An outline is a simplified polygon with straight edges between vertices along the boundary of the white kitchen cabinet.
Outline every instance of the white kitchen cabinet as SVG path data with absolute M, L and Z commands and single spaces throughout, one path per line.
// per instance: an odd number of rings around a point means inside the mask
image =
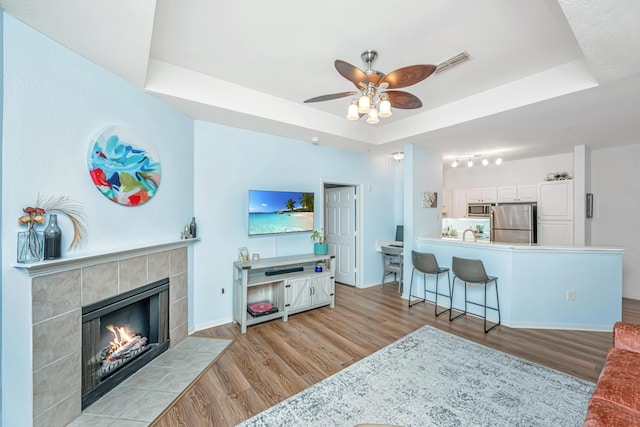
M 518 201 L 523 202 L 537 202 L 537 185 L 533 184 L 528 185 L 517 185 L 518 195 Z
M 452 196 L 451 207 L 449 217 L 454 218 L 463 218 L 467 216 L 467 189 L 456 189 L 452 191 Z
M 442 192 L 442 216 L 445 217 L 449 217 L 451 212 L 451 191 L 447 189 L 443 189 Z
M 497 202 L 500 203 L 523 202 L 537 202 L 537 185 L 532 184 L 530 185 L 517 185 L 501 186 L 497 188 Z
M 333 307 L 334 289 L 334 282 L 330 273 L 321 273 L 317 276 L 310 276 L 288 279 L 285 285 L 285 311 L 290 314 L 329 304 Z
M 467 203 L 480 203 L 481 201 L 482 193 L 481 188 L 470 188 L 468 189 L 467 190 Z
M 565 220 L 554 221 L 552 220 L 538 220 L 537 239 L 539 245 L 552 246 L 573 246 L 574 242 L 574 222 Z
M 467 189 L 467 203 L 495 203 L 497 200 L 497 187 L 485 187 L 483 188 L 471 188 Z
M 537 214 L 539 220 L 557 220 L 574 221 L 574 213 L 573 180 L 562 180 L 560 181 L 546 181 L 538 184 L 538 191 Z

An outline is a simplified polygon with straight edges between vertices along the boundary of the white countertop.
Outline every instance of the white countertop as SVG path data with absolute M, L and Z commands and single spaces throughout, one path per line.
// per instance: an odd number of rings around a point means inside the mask
M 473 241 L 469 240 L 465 241 L 457 238 L 441 238 L 417 237 L 416 240 L 431 243 L 438 243 L 454 245 L 461 245 L 493 250 L 525 251 L 532 252 L 593 252 L 609 252 L 624 252 L 623 248 L 593 246 L 545 246 L 536 244 L 498 243 L 487 241 Z
M 455 237 L 442 237 L 441 240 L 452 241 L 458 241 L 466 243 L 491 243 L 490 239 L 489 238 L 485 238 L 473 240 L 463 240 L 462 236 L 457 236 Z

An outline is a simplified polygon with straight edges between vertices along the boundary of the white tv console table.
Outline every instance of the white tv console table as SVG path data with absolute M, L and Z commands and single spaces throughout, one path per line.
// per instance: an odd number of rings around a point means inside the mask
M 234 262 L 233 322 L 240 324 L 242 334 L 246 332 L 247 326 L 279 318 L 288 321 L 288 315 L 326 305 L 335 308 L 335 255 L 323 255 L 305 254 L 301 255 L 267 258 L 258 261 Z M 277 312 L 254 317 L 248 311 L 249 306 L 259 302 L 268 302 L 278 308 Z M 300 269 L 302 270 L 272 275 L 265 274 L 277 270 Z M 323 264 L 322 272 L 315 272 L 317 264 Z

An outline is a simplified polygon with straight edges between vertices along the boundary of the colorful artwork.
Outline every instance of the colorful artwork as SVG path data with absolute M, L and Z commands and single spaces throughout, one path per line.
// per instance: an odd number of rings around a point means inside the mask
M 134 206 L 144 204 L 154 196 L 160 184 L 161 170 L 159 158 L 153 147 L 141 145 L 141 139 L 135 135 L 131 129 L 119 126 L 111 126 L 100 132 L 91 144 L 88 155 L 88 165 L 91 177 L 95 185 L 105 197 L 121 205 Z

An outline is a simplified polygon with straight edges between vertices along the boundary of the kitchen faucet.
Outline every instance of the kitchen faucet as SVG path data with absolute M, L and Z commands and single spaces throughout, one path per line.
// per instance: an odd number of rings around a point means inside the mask
M 476 242 L 476 236 L 474 230 L 469 228 L 469 229 L 464 230 L 463 235 L 463 241 L 466 241 L 466 236 L 467 232 L 471 232 L 473 236 L 473 241 Z

